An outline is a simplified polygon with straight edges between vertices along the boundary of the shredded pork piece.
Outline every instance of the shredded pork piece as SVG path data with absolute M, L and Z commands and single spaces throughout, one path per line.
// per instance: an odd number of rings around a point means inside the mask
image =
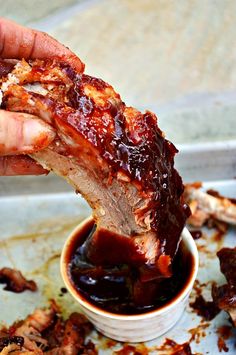
M 221 271 L 226 277 L 228 283 L 218 287 L 215 283 L 212 288 L 212 293 L 213 299 L 217 306 L 222 310 L 228 312 L 235 327 L 236 327 L 236 247 L 234 248 L 223 248 L 216 254 L 219 258 Z
M 76 313 L 72 313 L 68 319 L 64 321 L 60 316 L 57 305 L 52 301 L 50 309 L 37 309 L 23 321 L 19 321 L 8 328 L 3 328 L 0 332 L 0 355 L 4 355 L 13 354 L 13 355 L 22 354 L 26 355 L 28 354 L 43 355 L 41 354 L 54 355 L 97 355 L 97 351 L 94 345 L 91 341 L 85 342 L 85 338 L 93 328 L 91 324 L 83 315 Z
M 24 277 L 20 271 L 7 267 L 3 267 L 5 268 L 0 269 L 0 283 L 7 284 L 4 288 L 5 290 L 10 291 L 17 293 L 20 293 L 26 290 L 30 290 L 30 291 L 34 292 L 37 290 L 37 286 L 35 282 L 32 280 L 28 280 Z
M 220 195 L 215 191 L 211 190 L 205 192 L 201 190 L 201 183 L 195 183 L 191 184 L 185 184 L 184 196 L 186 203 L 188 203 L 192 213 L 187 222 L 195 227 L 200 227 L 204 225 L 209 219 L 213 219 L 235 225 L 236 223 L 236 204 L 234 200 L 229 198 L 224 197 Z

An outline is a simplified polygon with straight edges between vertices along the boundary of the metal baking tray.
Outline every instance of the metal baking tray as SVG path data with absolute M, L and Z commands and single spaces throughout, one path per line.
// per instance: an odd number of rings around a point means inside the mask
M 53 298 L 62 306 L 63 314 L 67 315 L 73 311 L 79 311 L 77 304 L 68 293 L 61 295 L 60 289 L 63 285 L 59 270 L 59 259 L 62 246 L 67 236 L 76 225 L 84 218 L 90 214 L 90 209 L 83 199 L 70 190 L 68 186 L 52 175 L 47 177 L 13 178 L 0 178 L 0 267 L 7 266 L 19 269 L 29 278 L 33 278 L 37 282 L 39 290 L 35 293 L 27 292 L 16 294 L 5 291 L 0 284 L 0 324 L 10 324 L 17 319 L 24 317 L 38 307 L 47 305 L 49 299 Z M 218 143 L 185 146 L 179 147 L 180 153 L 176 161 L 177 166 L 185 181 L 204 181 L 204 188 L 212 188 L 227 196 L 236 198 L 236 142 L 222 142 Z M 192 337 L 191 346 L 193 353 L 210 354 L 219 354 L 217 343 L 218 338 L 217 329 L 223 325 L 229 325 L 227 313 L 221 312 L 212 322 L 205 322 L 188 307 L 180 320 L 173 329 L 161 337 L 145 344 L 150 350 L 150 354 L 165 354 L 169 353 L 157 350 L 157 346 L 161 346 L 166 338 L 174 339 L 178 343 L 184 343 Z M 204 230 L 204 237 L 196 241 L 200 251 L 200 266 L 198 280 L 207 285 L 203 293 L 206 298 L 210 297 L 210 287 L 213 280 L 220 284 L 225 281 L 220 271 L 216 251 L 223 246 L 236 246 L 236 230 L 232 227 L 220 241 L 214 237 L 215 230 Z M 99 354 L 111 354 L 122 347 L 123 344 L 107 342 L 106 338 L 99 335 L 94 331 L 91 336 L 93 341 L 98 344 Z M 227 354 L 235 354 L 235 340 L 231 336 L 226 342 L 228 349 Z

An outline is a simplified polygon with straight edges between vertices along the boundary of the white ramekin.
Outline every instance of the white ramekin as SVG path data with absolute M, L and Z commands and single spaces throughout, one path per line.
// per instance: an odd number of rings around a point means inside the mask
M 187 251 L 192 254 L 193 262 L 193 269 L 191 273 L 191 276 L 186 284 L 177 296 L 167 304 L 155 310 L 143 314 L 135 315 L 120 315 L 108 312 L 101 309 L 92 304 L 79 294 L 79 291 L 75 289 L 69 276 L 67 256 L 69 248 L 79 231 L 80 231 L 84 228 L 86 224 L 91 223 L 92 217 L 89 217 L 79 224 L 72 232 L 69 236 L 64 245 L 61 256 L 61 273 L 64 283 L 71 294 L 79 304 L 79 311 L 83 312 L 95 327 L 103 334 L 118 341 L 127 342 L 141 342 L 150 340 L 162 335 L 176 324 L 184 310 L 197 275 L 198 267 L 198 252 L 194 240 L 189 232 L 185 227 L 182 233 L 182 240 Z

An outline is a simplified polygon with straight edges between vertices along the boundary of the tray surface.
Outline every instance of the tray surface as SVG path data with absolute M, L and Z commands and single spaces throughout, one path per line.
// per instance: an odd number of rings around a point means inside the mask
M 37 293 L 26 292 L 19 294 L 4 291 L 0 284 L 0 322 L 4 324 L 11 324 L 14 320 L 24 317 L 38 307 L 47 305 L 50 298 L 54 298 L 61 306 L 65 315 L 74 310 L 79 311 L 78 306 L 68 293 L 60 297 L 60 289 L 63 285 L 59 270 L 59 259 L 62 246 L 67 236 L 79 221 L 90 214 L 90 210 L 85 201 L 73 193 L 60 193 L 56 194 L 49 194 L 5 197 L 1 197 L 0 212 L 1 217 L 0 232 L 0 266 L 10 266 L 21 270 L 28 278 L 32 278 L 37 282 L 39 289 Z M 221 312 L 212 322 L 207 322 L 197 315 L 188 307 L 177 325 L 163 336 L 145 344 L 150 350 L 150 354 L 164 354 L 168 353 L 157 350 L 156 346 L 160 346 L 166 338 L 174 339 L 178 344 L 188 341 L 194 333 L 196 338 L 190 342 L 193 353 L 210 354 L 219 354 L 217 343 L 217 329 L 223 325 L 229 325 L 227 313 Z M 208 283 L 202 294 L 208 299 L 210 295 L 211 281 L 224 282 L 224 278 L 219 269 L 218 259 L 215 252 L 223 246 L 235 246 L 235 238 L 236 230 L 232 227 L 221 240 L 216 240 L 214 229 L 209 230 L 205 228 L 203 237 L 196 241 L 200 252 L 200 266 L 197 278 L 201 283 Z M 231 197 L 236 197 L 236 180 L 207 182 L 204 188 L 213 188 L 225 195 Z M 122 348 L 122 344 L 116 343 L 113 348 L 107 349 L 107 340 L 99 335 L 94 331 L 92 335 L 92 340 L 99 345 L 99 354 L 112 354 L 113 350 Z M 235 354 L 235 340 L 232 336 L 226 343 L 229 350 L 227 354 Z M 190 299 L 196 298 L 194 290 Z

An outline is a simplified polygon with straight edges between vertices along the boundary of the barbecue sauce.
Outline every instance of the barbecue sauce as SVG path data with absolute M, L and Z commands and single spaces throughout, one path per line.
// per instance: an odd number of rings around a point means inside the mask
M 168 278 L 160 278 L 146 282 L 142 282 L 139 268 L 126 264 L 119 263 L 114 265 L 102 266 L 92 264 L 86 257 L 86 241 L 94 230 L 95 226 L 92 220 L 83 227 L 79 234 L 76 234 L 72 240 L 67 252 L 66 259 L 68 266 L 68 273 L 74 287 L 85 299 L 94 305 L 102 309 L 113 313 L 131 315 L 145 313 L 161 307 L 169 303 L 183 291 L 189 280 L 193 271 L 194 262 L 191 254 L 185 250 L 182 242 L 173 264 L 173 275 Z M 117 249 L 117 255 L 121 255 L 124 251 Z M 109 250 L 104 250 L 104 253 L 109 253 Z
M 6 77 L 11 71 L 14 67 L 15 64 L 5 61 L 0 59 L 0 81 L 2 77 Z

